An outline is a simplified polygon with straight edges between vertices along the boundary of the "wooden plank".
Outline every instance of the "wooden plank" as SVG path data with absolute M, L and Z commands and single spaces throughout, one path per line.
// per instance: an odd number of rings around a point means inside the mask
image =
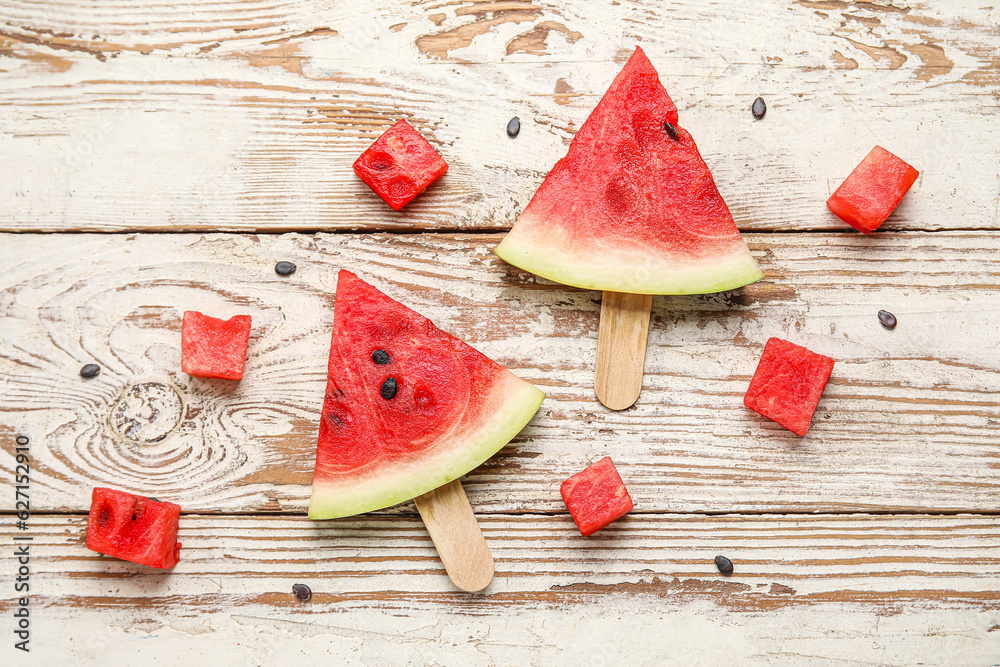
M 331 656 L 339 664 L 461 664 L 530 665 L 563 664 L 822 664 L 845 661 L 867 664 L 990 664 L 1000 652 L 1000 516 L 734 516 L 630 515 L 589 539 L 580 537 L 568 516 L 484 516 L 481 523 L 497 561 L 496 579 L 483 595 L 468 595 L 453 589 L 417 516 L 322 522 L 285 518 L 184 516 L 181 520 L 182 559 L 172 573 L 159 572 L 86 551 L 84 516 L 36 516 L 31 519 L 33 658 L 50 665 L 73 658 L 118 665 L 153 647 L 167 663 L 189 658 L 199 666 L 225 646 L 227 664 L 274 664 L 301 657 Z M 721 552 L 734 560 L 735 574 L 723 578 L 712 561 Z M 312 600 L 300 603 L 291 592 L 293 583 L 305 583 L 313 589 Z M 11 549 L 0 550 L 0 569 L 9 573 L 15 565 Z M 15 601 L 0 598 L 0 612 L 9 616 Z M 0 525 L 0 541 L 9 545 L 12 527 Z
M 558 483 L 605 454 L 613 456 L 640 512 L 996 510 L 1000 496 L 998 461 L 1000 310 L 1000 237 L 986 233 L 847 234 L 748 234 L 749 245 L 766 276 L 761 282 L 724 294 L 654 299 L 643 395 L 634 408 L 617 414 L 600 407 L 592 391 L 600 294 L 557 286 L 506 265 L 492 254 L 498 235 L 6 235 L 0 244 L 0 465 L 4 477 L 13 471 L 13 440 L 18 432 L 32 438 L 37 508 L 80 510 L 88 505 L 91 486 L 112 485 L 178 501 L 189 510 L 204 512 L 305 512 L 312 478 L 317 422 L 322 400 L 337 268 L 348 268 L 484 352 L 548 393 L 539 414 L 510 445 L 464 480 L 475 512 L 563 512 Z M 766 339 L 781 336 L 838 361 L 807 438 L 802 439 L 744 408 L 742 398 Z M 254 319 L 246 377 L 240 384 L 192 379 L 179 372 L 180 315 L 188 308 L 222 316 L 249 312 Z M 883 307 L 895 313 L 900 323 L 893 332 L 881 328 L 876 313 Z M 85 382 L 76 373 L 88 361 L 103 365 L 100 377 Z M 272 270 L 278 260 L 295 261 L 299 271 L 283 279 Z
M 643 2 L 603 6 L 517 2 L 366 3 L 363 12 L 350 3 L 208 2 L 195 6 L 152 3 L 95 4 L 8 2 L 0 10 L 0 70 L 0 221 L 7 230 L 27 231 L 504 229 L 510 226 L 636 44 L 646 49 L 681 108 L 682 123 L 694 134 L 740 227 L 746 230 L 844 230 L 822 203 L 872 146 L 879 142 L 919 167 L 923 175 L 885 229 L 979 229 L 1000 227 L 1000 156 L 989 150 L 996 121 L 1000 41 L 996 11 L 973 2 L 936 2 L 902 10 L 880 3 L 800 0 L 790 4 L 672 2 L 652 12 Z M 450 173 L 402 212 L 392 212 L 351 173 L 351 163 L 378 134 L 399 116 L 409 117 L 451 163 Z M 755 122 L 748 109 L 757 94 L 768 100 L 768 116 Z M 511 141 L 503 130 L 512 115 L 521 117 L 522 135 Z M 775 31 L 788 37 L 776 46 Z

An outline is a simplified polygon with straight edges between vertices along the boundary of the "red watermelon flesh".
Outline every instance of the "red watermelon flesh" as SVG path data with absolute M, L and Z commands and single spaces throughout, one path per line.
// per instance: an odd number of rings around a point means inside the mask
M 800 436 L 805 436 L 809 429 L 813 415 L 833 369 L 834 362 L 832 358 L 812 352 L 805 348 L 777 338 L 770 338 L 767 342 L 744 399 L 744 403 L 747 407 L 776 422 Z
M 432 145 L 405 120 L 401 119 L 380 136 L 354 163 L 353 167 L 356 174 L 394 210 L 399 210 L 427 188 L 434 181 L 447 171 L 448 165 Z
M 907 163 L 882 147 L 876 145 L 827 201 L 827 207 L 840 218 L 866 235 L 878 228 L 894 210 L 919 176 L 919 172 Z
M 349 516 L 386 507 L 414 498 L 469 472 L 502 448 L 535 414 L 545 394 L 463 342 L 437 328 L 428 319 L 397 302 L 347 271 L 339 272 L 326 393 L 319 430 L 316 466 L 309 515 L 314 520 Z M 382 390 L 390 378 L 395 382 L 395 393 L 388 399 Z
M 97 487 L 93 490 L 87 530 L 87 547 L 100 553 L 139 564 L 162 569 L 172 568 L 178 563 L 181 544 L 176 541 L 181 508 L 177 504 L 160 501 L 113 489 Z
M 237 315 L 225 320 L 205 315 L 196 311 L 186 311 L 183 316 L 182 331 L 182 371 L 196 377 L 239 380 L 243 377 L 248 347 L 252 318 L 248 315 Z
M 561 486 L 561 494 L 574 521 L 583 536 L 589 536 L 625 515 L 633 508 L 632 500 L 619 474 L 610 457 L 605 457 L 587 468 L 565 480 Z
M 555 165 L 496 252 L 506 262 L 561 283 L 589 289 L 652 294 L 688 294 L 724 291 L 759 280 L 762 276 L 748 250 L 690 134 L 678 124 L 677 110 L 643 51 L 638 47 L 574 138 L 566 156 Z

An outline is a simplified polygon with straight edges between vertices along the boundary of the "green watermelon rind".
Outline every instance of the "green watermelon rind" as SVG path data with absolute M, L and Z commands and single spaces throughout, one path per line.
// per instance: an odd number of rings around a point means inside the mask
M 379 462 L 371 467 L 371 476 L 366 477 L 363 470 L 353 470 L 338 484 L 336 477 L 314 480 L 308 515 L 310 519 L 322 520 L 347 517 L 386 508 L 412 499 L 461 477 L 476 468 L 499 451 L 524 428 L 538 410 L 544 397 L 543 391 L 508 372 L 496 384 L 488 399 L 476 406 L 483 419 L 473 419 L 468 408 L 457 426 L 437 440 L 432 451 L 420 452 L 417 465 L 409 464 L 405 458 Z
M 625 250 L 619 246 L 603 247 L 598 239 L 574 242 L 555 225 L 537 224 L 515 225 L 494 251 L 505 262 L 555 282 L 584 289 L 654 295 L 685 295 L 714 293 L 734 289 L 760 280 L 764 276 L 743 241 L 736 243 L 732 252 L 696 258 L 680 254 L 672 256 L 659 253 L 644 253 L 642 249 Z M 545 238 L 539 238 L 530 232 L 531 228 L 545 230 Z

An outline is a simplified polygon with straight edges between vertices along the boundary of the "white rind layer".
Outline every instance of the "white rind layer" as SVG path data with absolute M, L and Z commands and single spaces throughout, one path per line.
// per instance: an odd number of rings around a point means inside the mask
M 507 444 L 530 420 L 537 411 L 545 394 L 541 390 L 508 372 L 502 374 L 489 396 L 477 409 L 485 417 L 476 423 L 468 423 L 464 414 L 452 431 L 444 434 L 430 447 L 414 455 L 412 459 L 400 458 L 390 461 L 378 461 L 364 468 L 347 471 L 343 478 L 314 479 L 309 509 L 309 519 L 329 519 L 351 516 L 384 508 L 410 500 L 462 476 L 479 466 Z
M 508 263 L 555 282 L 586 289 L 642 294 L 667 295 L 702 294 L 729 290 L 760 280 L 763 276 L 743 240 L 733 244 L 730 252 L 694 260 L 684 255 L 666 255 L 641 248 L 623 248 L 620 243 L 613 246 L 604 244 L 596 238 L 588 241 L 573 240 L 565 230 L 539 219 L 522 214 L 516 224 L 495 250 L 496 254 Z

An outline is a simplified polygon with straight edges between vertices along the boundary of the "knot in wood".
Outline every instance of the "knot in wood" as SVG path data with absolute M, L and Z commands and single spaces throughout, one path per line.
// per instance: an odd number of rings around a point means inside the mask
M 118 439 L 126 443 L 141 445 L 160 443 L 168 437 L 180 424 L 184 413 L 184 401 L 179 391 L 169 382 L 154 380 L 140 380 L 129 383 L 111 407 L 108 418 L 109 428 Z

